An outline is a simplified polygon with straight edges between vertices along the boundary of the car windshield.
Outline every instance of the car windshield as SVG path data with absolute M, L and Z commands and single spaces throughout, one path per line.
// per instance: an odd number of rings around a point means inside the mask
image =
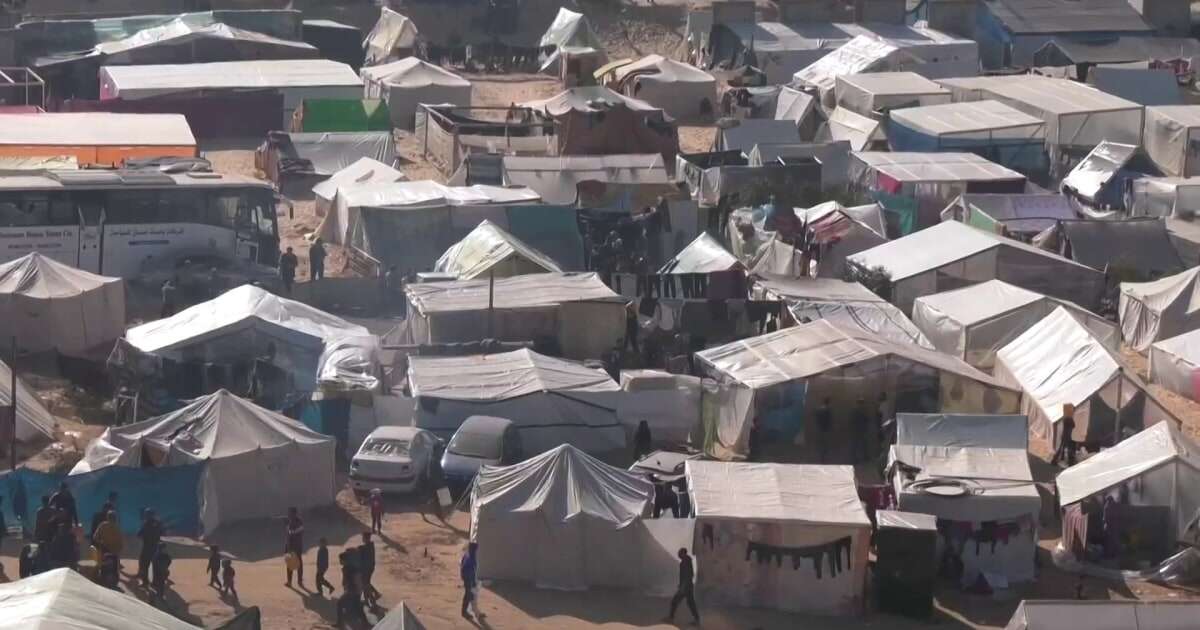
M 410 444 L 408 440 L 386 439 L 375 438 L 367 441 L 362 450 L 363 454 L 391 456 L 405 456 L 409 455 Z
M 499 459 L 501 452 L 501 441 L 498 435 L 488 433 L 472 432 L 465 432 L 460 430 L 454 434 L 447 448 L 453 454 L 482 459 Z

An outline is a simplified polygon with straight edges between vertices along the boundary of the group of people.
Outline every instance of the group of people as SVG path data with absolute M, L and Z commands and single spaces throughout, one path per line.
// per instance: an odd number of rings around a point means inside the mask
M 285 252 L 279 257 L 279 275 L 285 294 L 291 295 L 299 265 L 299 260 L 292 247 L 287 247 Z M 315 238 L 308 251 L 310 281 L 316 281 L 325 277 L 325 260 L 327 255 L 322 238 Z
M 373 537 L 374 531 L 381 531 L 373 521 L 372 531 L 363 532 L 359 546 L 346 546 L 338 556 L 342 574 L 342 594 L 336 600 L 336 626 L 351 620 L 365 620 L 364 605 L 377 611 L 381 594 L 374 586 L 372 581 L 376 566 L 376 551 Z M 306 589 L 304 582 L 304 523 L 295 507 L 288 509 L 285 525 L 284 548 L 286 585 L 291 588 L 294 577 L 299 588 Z M 330 554 L 327 538 L 321 537 L 318 542 L 316 557 L 316 573 L 314 585 L 318 596 L 324 597 L 327 590 L 331 596 L 335 591 L 335 586 L 325 577 L 330 568 Z M 236 598 L 236 591 L 232 590 L 232 567 L 226 569 L 228 560 L 220 560 L 219 550 L 214 547 L 211 552 L 208 569 L 210 576 L 210 584 L 219 588 L 228 587 Z M 218 583 L 216 573 L 218 565 L 222 567 L 222 580 Z

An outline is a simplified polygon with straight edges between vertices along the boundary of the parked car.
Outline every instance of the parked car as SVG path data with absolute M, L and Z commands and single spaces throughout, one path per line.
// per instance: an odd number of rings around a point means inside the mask
M 349 477 L 352 489 L 361 495 L 376 487 L 386 493 L 409 493 L 423 487 L 433 474 L 441 441 L 431 432 L 419 428 L 403 426 L 382 426 L 371 432 L 352 458 Z
M 442 472 L 448 488 L 456 496 L 467 490 L 481 467 L 485 465 L 509 465 L 517 463 L 524 458 L 518 428 L 511 420 L 489 416 L 471 416 L 466 419 L 451 438 L 441 459 Z

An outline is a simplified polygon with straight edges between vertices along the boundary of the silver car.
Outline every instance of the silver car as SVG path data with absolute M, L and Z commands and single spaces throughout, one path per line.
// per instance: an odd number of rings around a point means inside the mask
M 361 494 L 377 488 L 386 493 L 410 493 L 422 487 L 430 479 L 440 443 L 435 435 L 423 429 L 401 426 L 383 426 L 376 429 L 369 434 L 351 461 L 349 478 L 353 491 Z

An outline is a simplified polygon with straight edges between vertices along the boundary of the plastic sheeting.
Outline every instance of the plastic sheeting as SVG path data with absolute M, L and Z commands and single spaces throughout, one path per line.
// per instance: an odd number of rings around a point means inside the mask
M 419 36 L 418 31 L 414 23 L 408 18 L 386 7 L 381 7 L 380 17 L 363 42 L 363 48 L 365 52 L 365 66 L 371 66 L 385 63 L 398 58 L 398 53 L 416 48 Z
M 871 148 L 874 143 L 886 141 L 886 133 L 881 123 L 876 120 L 839 106 L 830 113 L 825 123 L 817 132 L 817 140 L 822 141 L 828 141 L 832 142 L 843 141 L 849 142 L 852 151 L 863 151 Z
M 839 525 L 869 527 L 870 523 L 858 497 L 853 466 L 833 466 L 719 462 L 691 460 L 684 466 L 697 522 L 729 519 L 819 525 Z
M 800 127 L 806 122 L 815 109 L 816 100 L 812 95 L 783 85 L 776 101 L 775 120 L 788 120 Z
M 938 149 L 989 143 L 1004 144 L 1015 142 L 1036 141 L 1039 146 L 1044 138 L 1044 124 L 1042 120 L 1019 111 L 998 101 L 985 100 L 976 102 L 950 103 L 892 110 L 889 115 L 889 124 L 903 127 L 915 133 L 934 139 Z M 893 137 L 889 128 L 889 138 L 897 151 L 909 150 L 905 147 L 895 145 L 899 138 Z
M 1140 352 L 1145 352 L 1155 341 L 1177 336 L 1200 327 L 1200 266 L 1182 272 L 1175 275 L 1144 283 L 1120 283 L 1119 312 L 1123 338 L 1131 346 Z
M 715 111 L 717 103 L 717 80 L 710 74 L 693 66 L 658 55 L 649 55 L 635 62 L 622 66 L 615 71 L 616 81 L 623 86 L 623 91 L 660 108 L 673 118 L 688 118 L 701 115 L 706 109 L 702 103 L 707 102 L 707 112 Z
M 1188 177 L 1200 174 L 1200 160 L 1196 159 L 1194 146 L 1200 142 L 1200 106 L 1191 105 L 1147 107 L 1143 141 L 1146 153 L 1165 176 Z
M 111 344 L 125 332 L 125 289 L 123 280 L 97 275 L 65 265 L 35 252 L 10 262 L 0 264 L 0 321 L 4 321 L 7 334 L 16 336 L 20 350 L 28 352 L 54 350 L 66 355 L 83 356 L 87 351 Z
M 304 162 L 307 167 L 305 174 L 327 177 L 349 167 L 364 157 L 386 164 L 395 162 L 395 148 L 391 131 L 377 132 L 341 132 L 295 133 L 285 134 L 281 141 L 283 146 L 279 148 L 280 177 L 285 176 L 291 168 L 283 162 L 291 161 Z
M 1137 478 L 1168 464 L 1177 464 L 1189 469 L 1192 476 L 1200 475 L 1200 448 L 1172 422 L 1160 422 L 1110 448 L 1105 450 L 1060 473 L 1056 481 L 1059 492 L 1059 505 L 1065 506 L 1105 491 L 1127 481 Z M 1185 523 L 1200 505 L 1193 499 L 1189 505 L 1172 505 Z
M 362 81 L 350 66 L 327 60 L 307 59 L 222 62 L 197 64 L 167 65 L 107 66 L 100 69 L 101 98 L 120 98 L 129 100 L 197 90 L 243 89 L 338 88 L 345 88 L 326 98 L 361 98 Z
M 920 445 L 959 448 L 989 448 L 1026 450 L 1028 446 L 1028 421 L 1025 416 L 1013 414 L 992 415 L 970 414 L 932 414 L 898 413 L 896 445 Z
M 419 103 L 444 104 L 466 107 L 471 105 L 472 86 L 469 81 L 445 69 L 413 57 L 403 59 L 382 65 L 365 67 L 361 71 L 364 84 L 364 98 L 381 98 L 387 103 L 393 125 L 408 128 L 412 126 Z
M 18 420 L 16 428 L 16 438 L 22 442 L 30 442 L 47 438 L 54 439 L 57 420 L 47 409 L 31 388 L 19 376 L 16 381 L 17 390 L 16 395 L 18 414 Z M 12 378 L 11 368 L 4 361 L 0 360 L 0 408 L 9 408 L 13 403 L 13 393 L 11 388 Z
M 586 181 L 628 186 L 666 186 L 671 183 L 662 156 L 658 154 L 629 154 L 625 155 L 536 157 L 528 156 L 503 156 L 503 175 L 505 184 L 523 186 L 537 192 L 547 204 L 576 204 L 578 197 L 578 185 Z
M 604 371 L 587 367 L 581 364 L 546 356 L 525 349 L 507 353 L 458 357 L 410 357 L 408 376 L 409 386 L 414 397 L 427 397 L 450 400 L 499 401 L 539 393 L 555 392 L 565 394 L 617 392 L 620 388 Z
M 968 193 L 959 196 L 942 214 L 943 221 L 954 220 L 997 233 L 1014 233 L 1032 236 L 1057 225 L 1057 220 L 1074 220 L 1077 216 L 1067 197 L 1059 194 L 983 194 Z
M 381 620 L 373 626 L 372 630 L 425 630 L 425 626 L 421 623 L 410 607 L 405 602 L 401 602 L 395 606 Z
M 876 70 L 895 69 L 886 67 L 890 58 L 901 50 L 894 44 L 877 38 L 859 34 L 852 39 L 794 75 L 793 82 L 797 86 L 815 88 L 821 96 L 822 104 L 832 107 L 834 99 L 833 95 L 838 77 Z
M 624 299 L 601 282 L 597 273 L 554 273 L 532 274 L 498 280 L 494 283 L 492 307 L 498 309 L 513 309 L 549 306 L 578 301 L 599 301 L 623 303 Z M 411 305 L 421 314 L 462 311 L 487 310 L 489 303 L 489 282 L 485 280 L 463 281 L 409 285 L 406 290 Z
M 701 383 L 698 377 L 674 374 L 653 370 L 621 370 L 620 375 L 622 393 L 617 402 L 619 420 L 629 432 L 635 432 L 640 422 L 647 422 L 655 441 L 659 443 L 687 444 L 698 430 L 701 416 Z
M 0 630 L 15 630 L 69 628 L 76 630 L 110 630 L 117 627 L 126 630 L 199 630 L 199 627 L 184 622 L 130 595 L 98 585 L 72 569 L 63 568 L 0 585 Z
M 714 151 L 741 151 L 747 154 L 754 146 L 776 144 L 795 144 L 800 142 L 800 136 L 795 125 L 786 120 L 766 119 L 742 119 L 727 127 L 718 129 L 713 148 Z
M 1193 331 L 1152 343 L 1149 350 L 1149 380 L 1184 397 L 1194 400 L 1200 400 L 1200 371 L 1200 334 Z
M 318 362 L 317 383 L 319 388 L 325 391 L 361 391 L 376 392 L 380 388 L 382 372 L 380 339 L 373 335 L 343 337 L 327 342 Z
M 753 291 L 756 297 L 782 300 L 795 320 L 799 322 L 822 320 L 828 320 L 849 328 L 856 328 L 899 344 L 913 344 L 930 349 L 934 347 L 918 328 L 894 306 L 859 284 L 835 279 L 815 278 L 784 278 L 776 276 L 766 276 L 757 279 Z
M 936 517 L 930 515 L 893 510 L 879 510 L 875 513 L 877 529 L 895 529 L 936 531 Z
M 1110 275 L 1133 279 L 1155 278 L 1179 272 L 1185 267 L 1167 230 L 1165 219 L 1142 218 L 1119 221 L 1088 219 L 1064 220 L 1059 223 L 1059 242 L 1066 244 L 1059 250 L 1068 252 L 1071 259 L 1095 269 L 1106 270 Z
M 742 263 L 714 238 L 705 232 L 702 233 L 662 267 L 658 273 L 670 274 L 718 273 L 742 268 Z
M 1136 144 L 1126 144 L 1104 141 L 1099 144 L 1063 179 L 1061 186 L 1063 190 L 1072 192 L 1090 203 L 1097 203 L 1104 188 L 1133 157 L 1136 153 L 1138 148 Z
M 1200 177 L 1178 178 L 1154 177 L 1140 177 L 1130 181 L 1125 200 L 1128 216 L 1135 217 L 1143 216 L 1191 219 L 1200 208 Z
M 434 271 L 452 274 L 463 280 L 473 279 L 486 275 L 493 277 L 510 277 L 533 273 L 556 272 L 563 271 L 556 262 L 493 223 L 485 219 L 463 239 L 446 251 L 435 264 Z
M 347 231 L 350 226 L 341 223 L 339 213 L 335 212 L 335 201 L 341 189 L 362 185 L 391 183 L 408 180 L 406 175 L 388 165 L 369 157 L 363 157 L 334 173 L 328 178 L 314 185 L 313 190 L 317 215 L 323 218 L 316 231 L 321 238 L 336 243 L 347 243 Z
M 930 153 L 914 152 L 864 152 L 853 153 L 852 158 L 874 172 L 885 175 L 898 182 L 912 184 L 927 183 L 960 182 L 1024 181 L 1024 176 L 977 155 L 959 152 Z
M 549 64 L 556 60 L 558 55 L 566 50 L 596 52 L 603 54 L 605 47 L 595 33 L 588 18 L 583 14 L 560 7 L 554 20 L 540 38 L 537 48 L 548 49 L 553 49 L 549 59 L 542 69 L 546 70 Z
M 1195 626 L 1195 620 L 1200 611 L 1200 605 L 1195 602 L 1175 601 L 1083 601 L 1074 600 L 1054 601 L 1034 601 L 1026 600 L 1021 603 L 1004 630 L 1057 630 L 1070 627 L 1088 628 L 1094 630 L 1189 630 Z
M 573 112 L 593 114 L 606 112 L 613 108 L 623 107 L 633 111 L 646 112 L 655 112 L 661 109 L 641 100 L 623 95 L 602 86 L 585 86 L 568 89 L 549 98 L 521 103 L 520 106 L 538 111 L 543 111 L 548 115 L 556 118 Z
M 836 105 L 868 117 L 874 112 L 907 107 L 937 105 L 952 102 L 949 90 L 914 72 L 881 72 L 877 73 L 861 73 L 837 76 L 834 90 Z

